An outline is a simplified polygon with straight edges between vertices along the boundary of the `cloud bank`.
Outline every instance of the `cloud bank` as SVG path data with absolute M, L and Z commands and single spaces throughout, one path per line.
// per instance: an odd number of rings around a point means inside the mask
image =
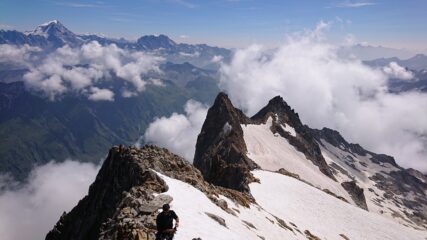
M 228 93 L 234 104 L 241 108 L 250 115 L 260 110 L 273 96 L 280 95 L 293 107 L 299 112 L 303 122 L 314 128 L 328 127 L 339 130 L 347 140 L 358 143 L 372 151 L 393 155 L 401 165 L 427 171 L 427 113 L 425 109 L 427 105 L 427 94 L 412 92 L 401 93 L 397 95 L 389 93 L 387 87 L 388 76 L 380 69 L 373 69 L 365 65 L 360 60 L 341 58 L 337 53 L 337 49 L 321 40 L 321 30 L 318 26 L 316 30 L 288 38 L 286 42 L 273 53 L 269 52 L 261 46 L 255 45 L 237 51 L 229 64 L 222 64 L 221 73 L 220 87 Z M 396 75 L 396 68 L 390 71 Z
M 0 235 L 2 239 L 44 239 L 48 231 L 52 229 L 54 225 L 64 211 L 70 211 L 78 202 L 82 198 L 87 194 L 90 184 L 94 181 L 99 168 L 93 164 L 87 163 L 81 163 L 68 160 L 62 163 L 50 163 L 36 168 L 31 172 L 28 183 L 16 189 L 7 189 L 0 192 Z M 14 184 L 7 183 L 9 187 Z M 0 186 L 6 184 L 0 182 Z M 6 179 L 0 178 L 3 182 Z
M 98 42 L 94 41 L 77 48 L 72 48 L 65 46 L 56 50 L 41 61 L 41 63 L 30 67 L 30 72 L 24 75 L 24 79 L 26 86 L 32 89 L 43 93 L 53 100 L 57 97 L 68 92 L 72 92 L 85 95 L 92 100 L 114 100 L 110 90 L 99 86 L 101 83 L 110 81 L 115 76 L 129 84 L 138 92 L 143 91 L 147 82 L 142 76 L 152 71 L 159 72 L 159 63 L 164 59 L 141 52 L 132 52 L 119 48 L 113 44 L 106 46 L 101 46 Z
M 6 44 L 0 44 L 0 62 L 10 62 L 22 64 L 24 65 L 28 65 L 27 61 L 30 61 L 32 57 L 31 54 L 37 52 L 41 51 L 41 49 L 37 47 L 32 47 L 26 44 L 22 46 L 19 47 L 14 45 Z
M 169 117 L 163 117 L 155 119 L 145 131 L 144 138 L 147 143 L 152 143 L 162 147 L 164 147 L 192 162 L 194 157 L 196 140 L 197 142 L 197 137 L 202 127 L 204 121 L 206 117 L 208 108 L 199 102 L 190 99 L 184 106 L 185 114 L 174 113 Z

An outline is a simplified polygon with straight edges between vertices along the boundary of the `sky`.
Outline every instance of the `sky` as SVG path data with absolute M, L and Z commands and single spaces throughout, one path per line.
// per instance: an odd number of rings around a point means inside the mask
M 56 18 L 75 33 L 100 33 L 113 37 L 124 37 L 130 39 L 135 39 L 142 35 L 151 34 L 167 34 L 178 42 L 203 43 L 225 47 L 244 47 L 254 43 L 259 43 L 270 46 L 279 46 L 287 34 L 311 28 L 321 20 L 333 24 L 329 34 L 332 41 L 342 42 L 350 36 L 354 41 L 397 48 L 405 48 L 425 51 L 427 39 L 427 1 L 423 0 L 404 1 L 400 0 L 313 0 L 301 1 L 267 0 L 126 0 L 83 1 L 28 0 L 1 0 L 0 5 L 0 29 L 32 30 L 39 24 Z

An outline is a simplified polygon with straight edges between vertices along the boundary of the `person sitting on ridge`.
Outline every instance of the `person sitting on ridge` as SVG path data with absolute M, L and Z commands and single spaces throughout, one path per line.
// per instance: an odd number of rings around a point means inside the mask
M 156 223 L 157 227 L 157 229 L 156 240 L 172 240 L 179 224 L 179 219 L 175 212 L 171 210 L 169 204 L 164 204 L 162 208 L 163 210 L 162 212 L 157 215 Z M 173 220 L 175 220 L 175 227 L 173 227 Z

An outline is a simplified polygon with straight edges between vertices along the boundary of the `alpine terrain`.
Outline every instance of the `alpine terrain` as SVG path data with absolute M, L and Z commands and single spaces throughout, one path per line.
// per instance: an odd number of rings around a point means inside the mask
M 0 30 L 0 48 L 5 47 L 7 53 L 8 46 L 21 47 L 29 46 L 37 49 L 25 63 L 18 63 L 12 58 L 0 58 L 0 137 L 4 140 L 0 146 L 0 175 L 7 174 L 22 182 L 26 180 L 34 166 L 43 165 L 52 160 L 60 162 L 69 159 L 97 163 L 104 158 L 107 150 L 114 144 L 134 144 L 141 136 L 154 118 L 183 112 L 183 106 L 189 98 L 210 105 L 219 91 L 218 84 L 218 75 L 216 71 L 200 68 L 190 63 L 200 66 L 211 64 L 212 56 L 221 55 L 224 59 L 230 54 L 230 50 L 202 45 L 193 45 L 177 43 L 164 35 L 154 36 L 143 36 L 136 41 L 129 41 L 122 39 L 112 39 L 97 35 L 77 34 L 65 27 L 61 22 L 54 20 L 38 26 L 33 31 L 23 32 L 12 30 Z M 94 83 L 98 89 L 109 89 L 114 96 L 114 100 L 92 100 L 87 98 L 81 89 L 68 92 L 53 101 L 42 93 L 30 88 L 24 76 L 32 72 L 33 67 L 47 59 L 53 51 L 78 51 L 80 46 L 95 42 L 101 46 L 118 47 L 123 52 L 125 48 L 131 53 L 142 52 L 163 58 L 158 70 L 139 76 L 148 82 L 144 91 L 127 91 L 132 85 L 112 71 Z M 89 71 L 86 65 L 66 65 L 66 69 L 80 69 L 84 72 Z M 83 76 L 79 75 L 73 79 L 81 80 Z M 72 85 L 67 88 L 73 89 Z
M 311 240 L 324 239 L 416 239 L 425 240 L 427 236 L 427 176 L 413 169 L 405 169 L 397 165 L 392 157 L 371 152 L 356 144 L 349 143 L 336 131 L 325 128 L 321 130 L 312 129 L 302 124 L 298 115 L 281 97 L 275 97 L 254 116 L 249 117 L 234 107 L 226 94 L 220 92 L 209 111 L 197 140 L 193 165 L 164 148 L 148 145 L 141 148 L 117 146 L 111 149 L 87 195 L 68 213 L 64 213 L 54 227 L 47 235 L 46 239 L 154 239 L 156 214 L 164 203 L 169 203 L 180 218 L 180 227 L 174 239 L 307 239 Z

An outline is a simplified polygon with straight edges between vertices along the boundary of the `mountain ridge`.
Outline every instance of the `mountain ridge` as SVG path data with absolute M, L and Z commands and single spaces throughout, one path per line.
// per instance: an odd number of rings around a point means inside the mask
M 271 112 L 271 106 L 279 103 L 284 106 L 283 98 L 274 98 L 267 112 L 254 119 L 250 119 L 232 105 L 226 94 L 220 93 L 210 109 L 198 139 L 196 151 L 200 153 L 207 149 L 208 154 L 201 158 L 205 164 L 194 165 L 162 148 L 148 145 L 141 148 L 117 146 L 112 148 L 88 194 L 71 212 L 62 216 L 46 239 L 138 239 L 154 240 L 156 214 L 163 203 L 170 203 L 182 222 L 175 239 L 319 239 L 325 238 L 330 239 L 386 239 L 392 237 L 402 239 L 423 239 L 427 237 L 420 213 L 418 225 L 398 221 L 399 217 L 387 216 L 376 210 L 370 194 L 379 195 L 384 189 L 383 201 L 400 201 L 392 191 L 401 191 L 422 197 L 415 202 L 423 204 L 426 198 L 419 195 L 427 189 L 422 177 L 402 174 L 388 161 L 376 163 L 362 156 L 363 147 L 354 153 L 344 145 L 345 139 L 339 133 L 324 129 L 314 137 L 335 180 L 329 177 L 288 141 L 291 137 L 300 138 L 301 131 L 280 113 Z M 263 162 L 274 157 L 274 153 L 261 160 L 259 153 L 263 154 L 275 144 L 294 152 L 283 155 L 276 168 Z M 350 194 L 340 196 L 348 191 L 366 195 L 366 210 Z M 238 184 L 236 189 L 216 185 L 230 182 L 220 180 L 243 180 L 244 187 Z M 369 169 L 383 176 L 363 179 L 358 176 Z M 343 152 L 354 157 L 343 158 L 331 143 L 335 143 Z M 334 188 L 321 188 L 326 183 L 334 183 L 330 187 L 338 187 L 344 182 L 341 193 Z M 226 176 L 217 168 L 226 169 L 231 166 L 235 169 Z M 262 145 L 257 145 L 262 152 L 254 152 L 253 137 Z M 343 178 L 339 170 L 353 176 L 353 182 Z M 331 134 L 337 141 L 329 143 L 322 137 Z M 341 162 L 353 160 L 353 166 L 344 167 Z M 405 206 L 405 210 L 416 212 L 416 206 Z M 337 159 L 332 159 L 325 151 L 335 152 Z M 303 166 L 303 172 L 295 172 L 295 166 Z M 377 180 L 376 186 L 367 187 L 367 183 Z M 403 184 L 394 189 L 392 185 L 399 181 Z M 404 190 L 406 184 L 412 184 L 410 191 Z M 277 127 L 283 127 L 284 133 L 277 133 Z M 298 116 L 289 106 L 289 114 Z M 398 180 L 386 179 L 397 174 Z M 384 205 L 383 212 L 392 205 Z M 349 172 L 353 167 L 360 172 Z M 366 163 L 367 169 L 358 169 Z M 313 173 L 312 178 L 304 172 Z M 267 139 L 277 142 L 262 142 Z M 218 179 L 211 175 L 211 170 Z M 381 180 L 385 185 L 378 185 Z M 391 191 L 385 191 L 391 186 Z

